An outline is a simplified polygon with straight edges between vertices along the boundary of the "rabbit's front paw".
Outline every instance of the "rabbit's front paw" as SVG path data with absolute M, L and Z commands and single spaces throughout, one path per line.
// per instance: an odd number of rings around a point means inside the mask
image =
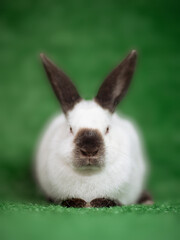
M 100 208 L 101 207 L 108 207 L 121 206 L 121 204 L 116 202 L 113 200 L 108 199 L 104 198 L 98 198 L 93 200 L 90 202 L 90 203 L 92 207 Z
M 61 205 L 64 207 L 68 207 L 69 209 L 69 207 L 78 208 L 82 208 L 86 206 L 86 201 L 83 200 L 78 198 L 71 198 L 73 199 L 69 199 L 62 201 Z

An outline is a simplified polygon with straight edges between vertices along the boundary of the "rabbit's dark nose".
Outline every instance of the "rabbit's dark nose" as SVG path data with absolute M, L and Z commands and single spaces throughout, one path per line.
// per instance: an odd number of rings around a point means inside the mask
M 98 148 L 92 149 L 85 148 L 81 148 L 80 151 L 83 156 L 87 157 L 96 156 L 99 150 Z
M 75 137 L 74 141 L 75 145 L 74 152 L 75 156 L 74 161 L 74 165 L 77 167 L 87 167 L 92 166 L 99 167 L 103 166 L 104 162 L 104 154 L 105 152 L 104 147 L 104 143 L 103 138 L 100 132 L 96 129 L 92 129 L 84 128 L 85 129 L 80 129 L 76 136 Z

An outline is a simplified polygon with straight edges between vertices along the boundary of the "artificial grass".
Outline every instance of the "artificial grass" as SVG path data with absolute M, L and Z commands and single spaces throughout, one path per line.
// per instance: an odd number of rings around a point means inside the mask
M 156 203 L 152 205 L 137 205 L 133 204 L 133 205 L 119 207 L 101 208 L 66 208 L 59 205 L 50 204 L 46 203 L 42 204 L 32 203 L 16 203 L 10 202 L 6 201 L 8 202 L 2 202 L 0 205 L 0 211 L 1 213 L 8 212 L 19 212 L 23 213 L 27 212 L 42 213 L 58 213 L 62 215 L 92 215 L 96 216 L 100 214 L 101 215 L 115 215 L 117 214 L 122 216 L 123 215 L 127 213 L 132 213 L 141 215 L 143 214 L 147 215 L 146 214 L 150 215 L 162 213 L 163 214 L 177 214 L 177 216 L 180 212 L 180 201 L 171 201 L 165 203 L 163 202 Z
M 43 204 L 29 204 L 31 203 L 22 204 L 6 203 L 8 202 L 0 204 L 1 209 L 0 214 L 1 223 L 0 228 L 2 239 L 14 239 L 15 236 L 18 239 L 32 239 L 36 238 L 51 239 L 117 239 L 121 238 L 126 239 L 179 239 L 179 219 L 180 207 L 179 202 L 175 203 L 174 202 L 163 204 L 165 203 L 157 204 L 150 206 L 129 206 L 109 208 L 103 208 L 99 209 L 95 208 L 89 209 L 81 209 L 65 208 L 58 206 Z
M 0 126 L 0 239 L 30 239 L 34 238 L 55 239 L 59 238 L 64 239 L 120 238 L 175 239 L 179 238 L 180 174 L 179 148 L 180 118 L 179 106 L 180 98 L 179 90 L 180 86 L 180 64 L 179 2 L 174 0 L 170 1 L 148 1 L 143 0 L 129 1 L 82 1 L 35 0 L 27 1 L 19 0 L 15 1 L 8 0 L 1 1 L 0 16 L 0 79 L 1 83 L 0 94 L 0 107 L 1 111 Z M 39 193 L 32 178 L 31 167 L 35 145 L 39 135 L 44 125 L 60 108 L 48 83 L 38 56 L 40 52 L 44 52 L 58 64 L 73 80 L 84 98 L 89 99 L 95 95 L 102 80 L 109 72 L 133 47 L 139 51 L 139 58 L 137 70 L 127 96 L 117 109 L 136 121 L 143 135 L 151 166 L 151 173 L 148 187 L 154 196 L 156 204 L 152 206 L 135 205 L 105 209 L 66 209 L 59 206 L 49 205 Z

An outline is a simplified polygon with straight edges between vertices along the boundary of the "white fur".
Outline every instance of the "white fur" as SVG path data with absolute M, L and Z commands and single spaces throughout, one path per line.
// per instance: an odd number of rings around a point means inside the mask
M 144 184 L 146 168 L 145 160 L 142 151 L 142 149 L 137 131 L 131 122 L 117 115 L 116 113 L 112 114 L 102 108 L 94 101 L 86 101 L 84 100 L 74 106 L 74 109 L 68 113 L 67 119 L 63 114 L 54 118 L 46 130 L 40 142 L 37 153 L 35 165 L 36 175 L 40 186 L 47 196 L 60 201 L 66 199 L 75 197 L 83 199 L 88 202 L 96 198 L 103 197 L 118 200 L 123 204 L 131 204 L 136 202 L 144 188 Z M 73 141 L 77 131 L 82 128 L 89 128 L 98 129 L 103 136 L 105 144 L 105 166 L 98 170 L 77 170 L 72 166 L 73 157 L 72 153 L 74 146 Z M 107 126 L 110 126 L 109 133 L 105 134 Z M 73 135 L 69 130 L 70 125 L 73 130 Z

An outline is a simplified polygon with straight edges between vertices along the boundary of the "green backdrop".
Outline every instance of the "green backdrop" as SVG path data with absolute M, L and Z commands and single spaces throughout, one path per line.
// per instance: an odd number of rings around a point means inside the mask
M 178 226 L 180 209 L 180 117 L 179 105 L 180 101 L 180 1 L 146 0 L 126 1 L 100 1 L 94 0 L 88 1 L 78 0 L 74 1 L 38 0 L 30 1 L 18 0 L 14 1 L 6 0 L 0 0 L 0 97 L 0 208 L 0 235 L 1 239 L 30 239 L 36 237 L 70 239 L 76 238 L 83 239 L 102 238 L 106 239 L 113 238 L 152 238 L 153 232 L 157 238 L 179 238 Z M 65 209 L 61 207 L 47 204 L 37 190 L 31 174 L 31 166 L 35 144 L 44 125 L 56 112 L 60 111 L 60 107 L 48 83 L 39 58 L 39 53 L 44 52 L 60 66 L 71 78 L 84 98 L 90 99 L 95 95 L 100 84 L 109 71 L 122 60 L 131 49 L 137 49 L 139 56 L 137 70 L 127 96 L 117 108 L 135 121 L 141 130 L 151 164 L 151 173 L 149 181 L 149 188 L 154 196 L 156 204 L 148 207 L 140 206 L 133 206 L 109 209 Z

